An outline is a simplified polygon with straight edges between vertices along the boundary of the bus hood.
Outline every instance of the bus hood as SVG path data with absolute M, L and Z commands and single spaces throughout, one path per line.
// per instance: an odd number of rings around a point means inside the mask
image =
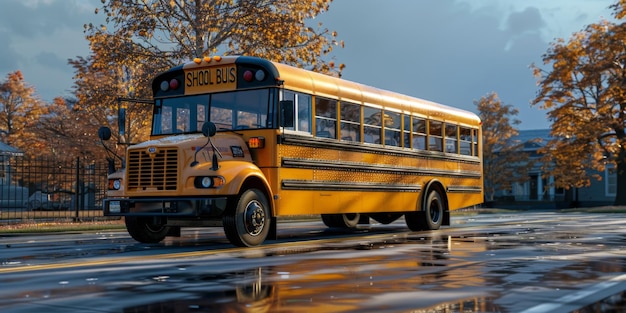
M 201 139 L 207 140 L 206 137 L 201 134 L 183 134 L 179 135 L 169 136 L 140 143 L 132 146 L 134 148 L 139 148 L 153 146 L 157 146 L 178 144 L 185 143 L 191 141 L 195 141 Z

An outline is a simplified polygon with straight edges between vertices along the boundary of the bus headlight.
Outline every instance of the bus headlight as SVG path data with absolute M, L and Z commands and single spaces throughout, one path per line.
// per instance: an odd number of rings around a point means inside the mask
M 204 189 L 209 188 L 218 188 L 224 185 L 226 180 L 222 177 L 218 176 L 198 176 L 200 177 L 195 177 L 194 182 L 194 187 Z
M 111 190 L 120 190 L 121 186 L 121 179 L 109 179 L 108 184 L 108 189 Z

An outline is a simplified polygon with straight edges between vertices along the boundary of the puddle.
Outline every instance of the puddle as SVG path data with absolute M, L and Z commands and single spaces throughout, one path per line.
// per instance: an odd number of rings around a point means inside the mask
M 590 305 L 584 307 L 578 310 L 573 311 L 572 313 L 607 313 L 626 312 L 626 291 L 616 294 L 610 296 L 600 301 Z
M 82 305 L 86 294 L 97 293 L 99 302 L 110 304 L 110 311 L 137 312 L 422 312 L 512 312 L 535 305 L 536 298 L 542 296 L 552 300 L 582 289 L 585 285 L 596 284 L 612 274 L 626 272 L 626 255 L 620 252 L 624 247 L 624 236 L 606 231 L 591 233 L 587 230 L 554 231 L 551 235 L 546 227 L 509 226 L 480 229 L 432 231 L 428 232 L 404 232 L 382 237 L 374 231 L 359 237 L 325 243 L 297 238 L 300 242 L 209 256 L 191 257 L 184 260 L 165 259 L 135 262 L 108 267 L 106 272 L 90 272 L 86 279 L 76 272 L 55 281 L 53 286 L 39 286 L 48 278 L 35 275 L 20 282 L 3 280 L 7 290 L 16 285 L 24 290 L 7 295 L 23 300 L 37 298 L 62 302 L 66 298 Z M 626 293 L 619 293 L 574 312 L 625 312 Z M 187 246 L 174 240 L 167 245 L 126 245 L 117 247 L 125 252 L 133 252 L 145 249 L 166 253 Z M 76 256 L 123 252 L 99 247 L 88 252 L 71 251 Z M 332 238 L 343 236 L 330 234 Z

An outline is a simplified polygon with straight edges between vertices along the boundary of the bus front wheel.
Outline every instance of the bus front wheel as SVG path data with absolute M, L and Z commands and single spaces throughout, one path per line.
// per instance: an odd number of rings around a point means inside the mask
M 269 233 L 271 222 L 271 215 L 269 205 L 264 193 L 257 189 L 250 189 L 241 193 L 234 206 L 230 208 L 224 213 L 223 220 L 224 231 L 229 241 L 234 245 L 244 247 L 256 246 L 261 244 L 267 237 Z
M 161 241 L 166 237 L 171 228 L 154 222 L 152 218 L 131 216 L 125 217 L 125 222 L 127 230 L 131 237 L 137 241 L 143 243 L 157 243 Z
M 428 193 L 423 207 L 421 211 L 405 213 L 405 220 L 408 227 L 413 231 L 426 230 L 438 230 L 442 224 L 444 213 L 444 204 L 442 196 L 437 189 L 431 189 Z
M 360 214 L 356 213 L 349 213 L 345 214 L 322 214 L 321 217 L 323 222 L 327 227 L 342 228 L 356 228 L 360 219 Z

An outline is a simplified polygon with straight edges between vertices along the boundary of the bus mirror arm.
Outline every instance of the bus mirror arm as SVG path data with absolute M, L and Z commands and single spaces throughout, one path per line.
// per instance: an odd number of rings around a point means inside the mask
M 124 160 L 107 146 L 104 141 L 110 140 L 111 134 L 111 129 L 105 126 L 101 126 L 98 131 L 98 136 L 107 154 L 108 167 L 109 173 L 113 173 L 115 170 L 115 158 L 119 159 L 123 168 L 124 164 Z
M 198 148 L 195 149 L 194 158 L 193 162 L 189 165 L 192 167 L 196 166 L 196 165 L 200 163 L 197 160 L 197 156 L 198 152 L 205 148 L 209 143 L 210 141 L 210 136 L 207 141 L 202 147 Z
M 197 160 L 197 156 L 198 152 L 205 148 L 206 146 L 210 144 L 213 151 L 212 164 L 212 170 L 216 171 L 219 167 L 217 155 L 221 158 L 223 157 L 217 148 L 213 143 L 211 139 L 217 132 L 216 125 L 210 121 L 204 123 L 202 127 L 202 132 L 204 136 L 208 137 L 207 142 L 200 148 L 195 150 L 194 157 L 194 161 L 189 165 L 192 167 L 196 166 L 199 162 Z
M 222 155 L 209 137 L 209 142 L 211 146 L 213 151 L 212 162 L 212 170 L 215 171 L 219 169 L 218 158 L 218 154 L 220 159 L 221 157 L 222 159 Z

